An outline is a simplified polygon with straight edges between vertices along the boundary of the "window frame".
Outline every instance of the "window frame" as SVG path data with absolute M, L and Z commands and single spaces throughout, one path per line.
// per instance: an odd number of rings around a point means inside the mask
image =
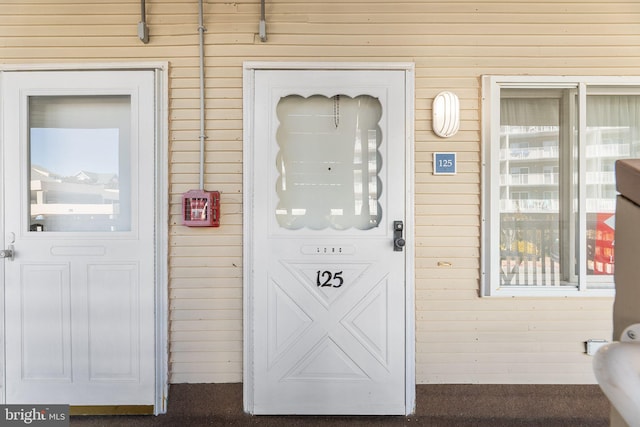
M 640 95 L 640 78 L 623 76 L 581 76 L 485 75 L 482 79 L 482 112 L 481 123 L 482 134 L 481 219 L 481 296 L 504 297 L 522 296 L 527 297 L 562 297 L 573 296 L 612 297 L 615 293 L 614 287 L 596 288 L 592 282 L 588 287 L 586 266 L 587 255 L 585 250 L 580 250 L 578 260 L 579 270 L 577 286 L 500 286 L 499 269 L 492 266 L 499 257 L 500 191 L 500 170 L 499 166 L 500 134 L 500 102 L 502 89 L 574 89 L 577 93 L 578 122 L 576 128 L 578 132 L 577 142 L 579 151 L 578 170 L 580 177 L 578 186 L 579 198 L 578 224 L 586 224 L 586 136 L 586 113 L 587 93 L 592 94 Z M 579 248 L 586 248 L 586 233 L 581 231 L 578 242 Z M 572 240 L 576 227 L 572 226 L 570 231 Z

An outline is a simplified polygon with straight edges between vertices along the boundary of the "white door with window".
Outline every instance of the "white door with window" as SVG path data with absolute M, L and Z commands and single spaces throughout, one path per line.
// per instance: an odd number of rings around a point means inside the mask
M 29 71 L 25 72 L 5 72 L 2 77 L 2 98 L 3 122 L 2 155 L 4 254 L 5 402 L 12 404 L 58 403 L 76 405 L 153 405 L 155 396 L 154 259 L 155 192 L 154 187 L 154 107 L 154 71 Z
M 254 414 L 405 414 L 407 410 L 407 337 L 406 329 L 407 247 L 412 244 L 405 231 L 407 217 L 406 152 L 408 131 L 406 105 L 407 71 L 396 70 L 255 70 L 251 100 L 249 147 L 245 144 L 245 232 L 246 350 L 245 409 Z

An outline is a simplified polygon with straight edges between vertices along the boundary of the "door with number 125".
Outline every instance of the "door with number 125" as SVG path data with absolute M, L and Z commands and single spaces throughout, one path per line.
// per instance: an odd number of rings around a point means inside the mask
M 253 92 L 250 118 L 251 146 L 245 148 L 246 197 L 245 286 L 247 293 L 247 318 L 245 408 L 253 414 L 406 414 L 405 247 L 405 216 L 406 70 L 253 70 Z

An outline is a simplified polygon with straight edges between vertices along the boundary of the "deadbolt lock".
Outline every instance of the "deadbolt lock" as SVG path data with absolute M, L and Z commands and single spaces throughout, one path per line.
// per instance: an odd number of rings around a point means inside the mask
M 405 246 L 405 240 L 403 237 L 403 231 L 404 227 L 403 225 L 403 221 L 394 221 L 393 225 L 394 229 L 394 237 L 393 241 L 394 245 L 394 251 L 403 251 L 403 247 Z

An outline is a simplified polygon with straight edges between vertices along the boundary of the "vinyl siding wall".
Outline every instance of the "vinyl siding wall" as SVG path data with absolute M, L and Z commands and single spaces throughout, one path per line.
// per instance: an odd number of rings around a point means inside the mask
M 257 36 L 260 6 L 259 0 L 205 0 L 206 51 L 206 189 L 222 191 L 222 226 L 218 228 L 187 228 L 180 225 L 180 193 L 199 186 L 198 0 L 147 0 L 150 41 L 146 46 L 136 38 L 141 6 L 138 0 L 1 0 L 0 5 L 0 61 L 5 64 L 134 61 L 170 61 L 170 262 L 170 382 L 242 382 L 242 61 L 384 61 L 415 62 L 415 174 L 416 230 L 416 257 L 417 383 L 592 383 L 591 358 L 584 354 L 584 340 L 611 337 L 611 298 L 480 298 L 480 202 L 481 198 L 480 83 L 484 74 L 633 75 L 640 71 L 640 4 L 635 0 L 605 0 L 537 2 L 526 0 L 411 0 L 407 1 L 309 0 L 266 0 L 268 42 L 262 43 Z M 461 98 L 462 129 L 453 139 L 439 139 L 430 129 L 431 101 L 441 90 L 451 90 Z M 449 151 L 458 152 L 458 175 L 432 176 L 432 152 Z M 451 263 L 451 267 L 438 267 L 439 260 Z

